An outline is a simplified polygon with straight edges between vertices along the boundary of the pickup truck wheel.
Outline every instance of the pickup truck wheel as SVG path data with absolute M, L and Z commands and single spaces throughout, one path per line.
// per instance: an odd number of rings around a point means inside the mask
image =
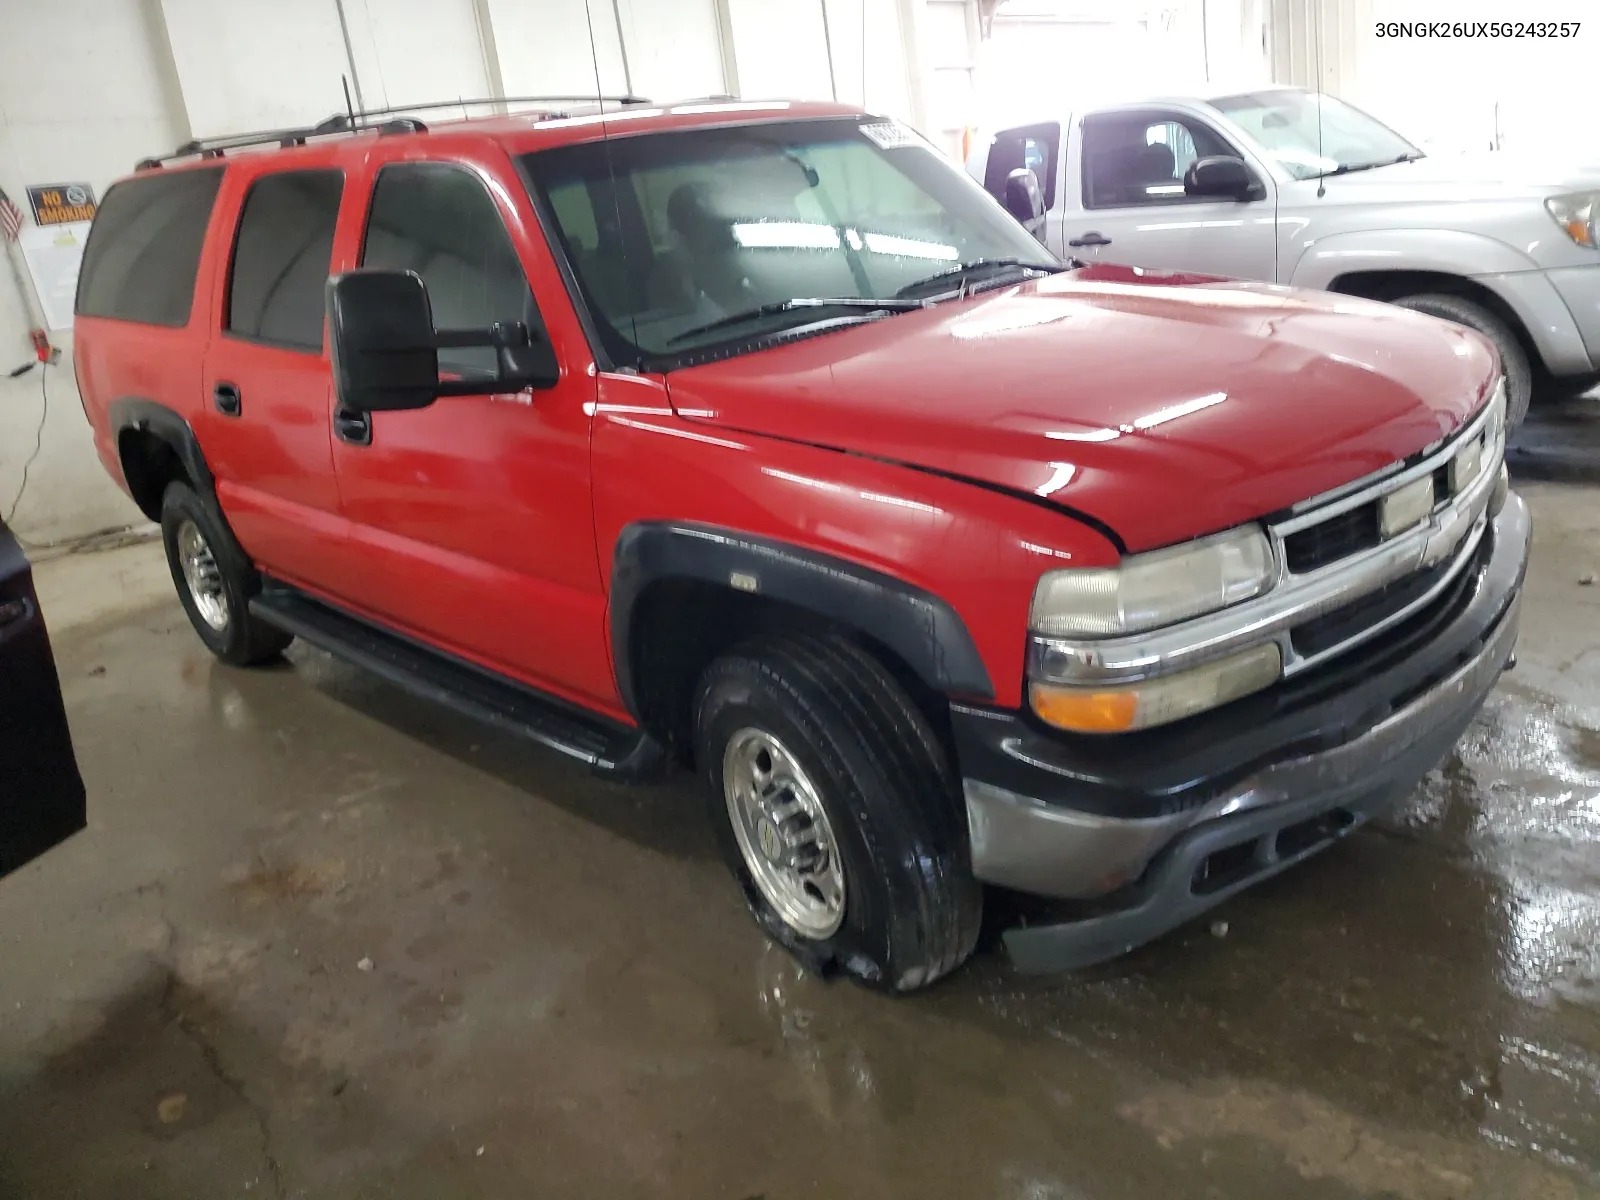
M 1530 404 L 1533 387 L 1532 370 L 1527 356 L 1516 336 L 1502 319 L 1481 305 L 1452 294 L 1432 293 L 1402 297 L 1392 302 L 1401 306 L 1475 329 L 1495 343 L 1507 381 L 1507 428 L 1515 428 L 1523 422 Z
M 171 572 L 182 603 L 198 635 L 216 657 L 232 665 L 249 666 L 277 657 L 293 639 L 249 614 L 248 600 L 259 588 L 259 577 L 229 532 L 188 484 L 175 482 L 166 487 L 162 505 L 162 534 Z
M 927 985 L 957 967 L 973 952 L 981 924 L 982 890 L 971 874 L 965 812 L 945 756 L 927 721 L 894 679 L 869 655 L 841 638 L 794 636 L 746 644 L 715 660 L 702 679 L 696 711 L 697 756 L 708 782 L 711 813 L 726 857 L 759 924 L 807 967 L 823 975 L 837 968 L 886 991 L 909 991 Z

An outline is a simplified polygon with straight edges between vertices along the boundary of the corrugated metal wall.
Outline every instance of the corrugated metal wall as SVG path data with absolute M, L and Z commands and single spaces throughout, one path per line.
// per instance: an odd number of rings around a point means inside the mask
M 1272 77 L 1275 82 L 1325 90 L 1348 96 L 1357 89 L 1363 43 L 1370 33 L 1373 19 L 1373 0 L 1268 0 L 1265 16 Z

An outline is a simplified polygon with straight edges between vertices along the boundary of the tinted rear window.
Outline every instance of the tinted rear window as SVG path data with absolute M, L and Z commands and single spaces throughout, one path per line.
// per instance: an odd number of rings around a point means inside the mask
M 205 234 L 222 176 L 220 167 L 143 176 L 116 184 L 107 192 L 93 225 L 80 271 L 75 311 L 80 315 L 111 318 L 180 328 L 188 323 Z
M 295 349 L 319 351 L 323 342 L 324 294 L 343 183 L 342 172 L 335 170 L 307 170 L 265 175 L 251 187 L 242 209 L 230 281 L 227 329 L 237 336 Z

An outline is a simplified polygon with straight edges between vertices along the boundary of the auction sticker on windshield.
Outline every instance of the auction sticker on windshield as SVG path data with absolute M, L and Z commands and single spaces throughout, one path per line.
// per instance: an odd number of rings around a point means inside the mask
M 881 149 L 903 148 L 922 144 L 920 139 L 913 131 L 896 121 L 884 121 L 859 125 L 859 131 Z

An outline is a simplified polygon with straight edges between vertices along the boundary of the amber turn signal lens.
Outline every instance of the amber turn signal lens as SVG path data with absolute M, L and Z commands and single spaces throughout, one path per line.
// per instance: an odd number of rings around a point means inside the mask
M 1109 733 L 1126 731 L 1132 728 L 1138 712 L 1138 696 L 1131 692 L 1090 692 L 1035 683 L 1030 686 L 1033 709 L 1045 721 L 1060 728 L 1081 732 Z
M 1277 680 L 1281 672 L 1281 655 L 1277 644 L 1266 643 L 1192 669 L 1103 691 L 1041 682 L 1031 682 L 1029 696 L 1035 712 L 1044 721 L 1059 728 L 1080 733 L 1108 734 L 1137 730 L 1173 722 L 1260 690 Z

